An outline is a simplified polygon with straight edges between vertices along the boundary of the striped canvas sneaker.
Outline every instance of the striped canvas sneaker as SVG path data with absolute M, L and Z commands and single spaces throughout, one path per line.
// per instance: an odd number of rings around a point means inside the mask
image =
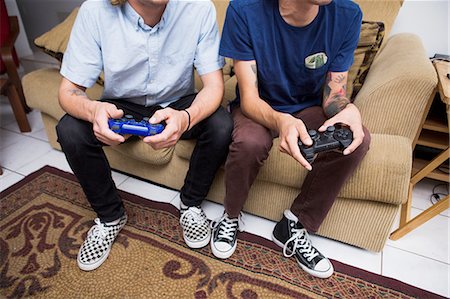
M 77 262 L 80 269 L 86 271 L 91 271 L 97 268 L 107 259 L 113 243 L 121 230 L 125 225 L 127 221 L 127 217 L 125 213 L 121 218 L 115 221 L 107 223 L 101 222 L 99 218 L 96 218 L 93 225 L 88 232 L 87 236 L 78 253 Z

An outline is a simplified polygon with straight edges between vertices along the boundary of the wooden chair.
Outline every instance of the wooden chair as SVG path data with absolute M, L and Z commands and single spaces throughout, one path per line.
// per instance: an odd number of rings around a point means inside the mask
M 26 116 L 26 113 L 32 110 L 26 104 L 21 81 L 17 71 L 17 68 L 13 59 L 13 47 L 19 33 L 19 27 L 18 20 L 16 16 L 9 17 L 10 29 L 10 34 L 8 39 L 2 45 L 0 54 L 6 68 L 7 76 L 6 78 L 0 78 L 0 89 L 1 93 L 7 96 L 11 105 L 12 109 L 21 132 L 30 132 L 31 130 L 29 123 Z

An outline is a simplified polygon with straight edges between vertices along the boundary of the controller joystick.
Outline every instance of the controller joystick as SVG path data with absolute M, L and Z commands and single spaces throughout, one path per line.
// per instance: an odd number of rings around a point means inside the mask
M 164 124 L 150 124 L 148 121 L 149 118 L 146 117 L 139 121 L 134 120 L 133 116 L 129 115 L 125 115 L 125 116 L 119 119 L 112 119 L 108 120 L 108 124 L 110 129 L 115 133 L 123 135 L 128 134 L 140 136 L 150 136 L 155 135 L 161 133 L 164 129 Z
M 307 146 L 302 143 L 300 139 L 299 139 L 298 143 L 301 153 L 309 163 L 313 162 L 316 154 L 322 152 L 334 150 L 338 150 L 342 151 L 346 148 L 352 143 L 353 139 L 353 135 L 351 130 L 343 126 L 338 125 L 327 127 L 326 131 L 322 133 L 318 133 L 317 131 L 313 130 L 309 130 L 308 133 L 311 138 L 313 142 L 311 146 Z

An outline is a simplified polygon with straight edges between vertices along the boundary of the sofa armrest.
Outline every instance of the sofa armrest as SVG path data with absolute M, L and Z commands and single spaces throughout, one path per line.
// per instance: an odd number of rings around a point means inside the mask
M 433 96 L 437 81 L 437 76 L 433 66 L 426 54 L 425 50 L 419 37 L 413 34 L 403 33 L 390 37 L 384 47 L 374 61 L 363 85 L 355 100 L 355 104 L 360 109 L 364 124 L 372 133 L 398 135 L 403 136 L 413 141 L 420 127 L 429 99 Z
M 62 117 L 65 113 L 59 105 L 58 98 L 59 87 L 62 77 L 59 72 L 59 69 L 55 68 L 45 68 L 33 71 L 25 75 L 22 79 L 22 83 L 26 101 L 29 106 L 38 110 L 58 120 Z M 92 88 L 87 89 L 86 92 L 89 98 L 95 100 L 99 99 L 104 88 L 96 83 Z

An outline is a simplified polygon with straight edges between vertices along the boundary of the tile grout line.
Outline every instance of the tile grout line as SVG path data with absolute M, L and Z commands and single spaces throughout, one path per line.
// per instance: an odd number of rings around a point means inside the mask
M 429 259 L 433 261 L 439 262 L 439 263 L 450 266 L 450 263 L 444 262 L 440 260 L 434 259 L 430 257 L 407 250 L 390 245 L 387 244 L 386 246 L 399 250 L 410 253 L 411 254 L 424 258 Z

